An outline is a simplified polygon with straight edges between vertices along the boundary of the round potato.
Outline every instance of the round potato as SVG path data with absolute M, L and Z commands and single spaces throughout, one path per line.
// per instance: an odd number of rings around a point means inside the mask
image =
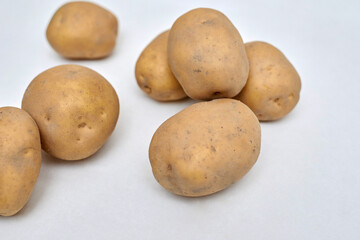
M 88 68 L 76 65 L 61 65 L 45 71 L 37 76 L 29 85 L 24 95 L 22 103 L 22 108 L 30 114 L 39 126 L 42 143 L 42 148 L 51 155 L 57 158 L 65 160 L 78 160 L 86 158 L 98 151 L 110 136 L 116 125 L 119 113 L 119 101 L 116 92 L 108 81 L 98 73 Z
M 41 165 L 41 146 L 39 130 L 36 124 L 29 114 L 20 109 L 12 107 L 4 107 L 0 109 L 0 215 L 5 216 L 10 216 L 14 215 L 22 209 L 27 202 L 33 190 L 39 174 Z
M 289 113 L 296 105 L 299 100 L 299 96 L 301 88 L 301 80 L 296 70 L 284 55 L 283 53 L 273 46 L 265 42 L 256 41 L 256 42 L 245 43 L 246 50 L 250 65 L 249 77 L 246 85 L 239 95 L 234 98 L 241 101 L 251 108 L 260 121 L 270 121 L 280 119 Z
M 225 189 L 245 175 L 255 163 L 259 155 L 261 142 L 261 132 L 258 119 L 248 107 L 239 101 L 231 99 L 220 99 L 207 102 L 203 102 L 195 104 L 178 113 L 163 123 L 157 130 L 152 139 L 149 150 L 149 156 L 154 176 L 159 183 L 170 192 L 180 195 L 192 197 L 205 196 Z
M 191 11 L 179 17 L 175 22 L 170 30 L 168 42 L 168 54 L 169 64 L 176 78 L 182 86 L 186 94 L 193 99 L 204 100 L 227 97 L 231 98 L 238 94 L 245 84 L 248 76 L 249 67 L 244 45 L 241 37 L 238 31 L 226 16 L 220 12 L 212 9 L 200 8 Z
M 176 79 L 171 70 L 168 63 L 167 50 L 167 46 L 169 31 L 165 31 L 155 38 L 144 50 L 141 54 L 136 64 L 135 73 L 136 79 L 139 86 L 142 90 L 152 98 L 159 101 L 172 101 L 182 99 L 187 96 L 179 83 Z
M 109 11 L 95 4 L 88 2 L 69 2 L 59 8 L 52 18 L 48 26 L 46 33 L 47 39 L 54 50 L 64 57 L 72 59 L 96 59 L 106 57 L 113 51 L 116 41 L 118 30 L 118 25 L 117 18 Z

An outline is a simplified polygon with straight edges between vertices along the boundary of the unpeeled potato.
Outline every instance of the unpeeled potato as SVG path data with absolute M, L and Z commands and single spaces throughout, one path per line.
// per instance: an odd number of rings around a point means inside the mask
M 282 52 L 270 44 L 265 42 L 255 41 L 257 42 L 250 42 L 245 44 L 246 50 L 250 65 L 249 77 L 243 90 L 234 98 L 241 101 L 251 108 L 260 121 L 270 121 L 282 118 L 290 112 L 295 107 L 298 102 L 301 88 L 301 80 L 296 70 Z
M 116 92 L 110 83 L 102 76 L 96 72 L 88 68 L 77 65 L 61 65 L 56 67 L 49 69 L 38 75 L 30 84 L 26 90 L 22 102 L 22 108 L 30 114 L 39 126 L 42 143 L 42 148 L 48 153 L 54 157 L 65 160 L 78 160 L 86 158 L 90 156 L 99 150 L 110 136 L 115 128 L 118 119 L 119 111 L 119 101 Z
M 27 202 L 33 190 L 39 174 L 41 165 L 41 147 L 39 131 L 35 122 L 28 113 L 20 109 L 12 107 L 2 107 L 0 110 L 0 215 L 5 216 L 12 216 L 21 210 Z
M 135 74 L 137 82 L 140 88 L 147 94 L 152 98 L 159 101 L 172 101 L 182 99 L 187 96 L 179 83 L 173 74 L 169 66 L 168 61 L 167 53 L 168 39 L 169 31 L 165 31 L 155 38 L 144 50 L 141 54 L 136 64 L 135 70 Z
M 231 99 L 221 99 L 194 104 L 165 121 L 156 131 L 151 141 L 149 149 L 149 156 L 154 176 L 159 183 L 167 190 L 175 194 L 184 196 L 195 197 L 208 195 L 225 189 L 245 175 L 255 163 L 260 152 L 261 138 L 259 121 L 250 109 L 244 104 L 239 101 Z
M 241 37 L 238 31 L 228 18 L 223 14 L 217 10 L 205 8 L 199 8 L 190 11 L 179 17 L 172 26 L 169 34 L 168 45 L 168 60 L 172 71 L 188 96 L 194 99 L 203 100 L 208 100 L 227 97 L 230 98 L 236 96 L 244 86 L 248 77 L 249 67 L 244 45 Z
M 85 2 L 69 2 L 59 8 L 51 19 L 46 32 L 47 39 L 54 50 L 64 57 L 72 59 L 96 59 L 108 56 L 114 49 L 118 32 L 118 23 L 117 19 L 112 13 L 98 5 L 93 3 L 83 1 Z

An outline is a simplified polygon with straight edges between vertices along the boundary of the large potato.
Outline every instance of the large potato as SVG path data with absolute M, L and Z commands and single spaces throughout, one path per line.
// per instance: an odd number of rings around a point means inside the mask
M 248 76 L 249 67 L 244 45 L 241 36 L 237 30 L 226 16 L 220 12 L 212 9 L 200 8 L 191 11 L 178 18 L 171 28 L 168 41 L 168 57 L 170 66 L 175 76 L 182 86 L 187 95 L 193 99 L 206 100 L 227 97 L 233 97 L 238 94 L 245 84 Z
M 244 103 L 253 110 L 260 121 L 270 121 L 280 119 L 289 113 L 296 105 L 299 100 L 299 96 L 301 87 L 301 81 L 297 72 L 293 66 L 284 55 L 283 53 L 273 46 L 264 42 L 256 41 L 256 42 L 245 43 L 246 50 L 250 65 L 250 69 L 248 81 L 244 88 L 236 98 Z
M 177 100 L 187 97 L 181 86 L 177 80 L 174 76 L 170 68 L 168 63 L 167 50 L 167 46 L 169 31 L 165 31 L 155 38 L 144 50 L 141 54 L 136 64 L 135 73 L 136 79 L 139 86 L 144 92 L 154 99 L 160 101 L 170 101 Z
M 108 81 L 98 73 L 88 68 L 76 65 L 61 65 L 45 71 L 37 76 L 29 85 L 24 95 L 22 103 L 22 108 L 28 112 L 34 119 L 39 126 L 42 142 L 42 148 L 51 155 L 57 158 L 65 160 L 79 160 L 90 156 L 99 150 L 112 133 L 116 125 L 119 113 L 119 101 L 116 92 Z
M 257 118 L 248 107 L 239 101 L 230 99 L 220 99 L 209 102 L 203 102 L 195 104 L 178 113 L 163 123 L 157 130 L 152 139 L 149 150 L 149 156 L 155 178 L 164 188 L 171 192 L 179 195 L 195 197 L 211 194 L 226 188 L 238 180 L 248 172 L 255 163 L 259 155 L 261 142 L 260 135 L 260 126 Z
M 113 51 L 116 41 L 118 30 L 118 23 L 116 17 L 109 11 L 95 4 L 88 2 L 69 2 L 58 9 L 52 18 L 48 26 L 46 33 L 47 38 L 51 46 L 61 55 L 67 58 L 76 59 L 94 59 L 106 57 Z
M 20 109 L 12 107 L 4 107 L 0 109 L 0 215 L 5 216 L 12 216 L 22 209 L 27 202 L 33 190 L 39 174 L 41 165 L 41 145 L 39 131 L 35 122 L 28 113 Z

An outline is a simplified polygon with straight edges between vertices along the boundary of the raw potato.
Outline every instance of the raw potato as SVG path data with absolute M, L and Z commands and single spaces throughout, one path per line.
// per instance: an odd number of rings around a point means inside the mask
M 58 53 L 64 57 L 72 59 L 96 59 L 106 57 L 113 51 L 116 41 L 118 30 L 118 22 L 115 16 L 107 10 L 95 4 L 88 2 L 70 2 L 59 8 L 52 18 L 48 26 L 46 33 L 47 38 L 50 44 Z
M 170 66 L 175 76 L 182 86 L 186 94 L 193 99 L 204 100 L 227 97 L 231 98 L 237 95 L 244 86 L 248 77 L 249 67 L 244 45 L 241 37 L 238 31 L 226 16 L 220 12 L 212 9 L 200 8 L 191 11 L 178 18 L 171 28 L 168 41 L 168 57 Z
M 161 101 L 172 101 L 182 99 L 187 96 L 179 83 L 173 74 L 168 64 L 167 50 L 167 46 L 169 31 L 165 31 L 154 39 L 144 50 L 141 54 L 136 64 L 135 73 L 136 79 L 138 84 L 141 89 L 151 97 L 156 100 Z
M 39 75 L 30 83 L 24 95 L 22 103 L 22 108 L 28 112 L 34 119 L 39 126 L 42 142 L 42 148 L 51 155 L 57 158 L 65 160 L 78 160 L 86 158 L 98 151 L 110 136 L 116 125 L 119 113 L 119 101 L 116 92 L 108 81 L 98 73 L 88 68 L 76 65 L 61 65 L 45 71 Z
M 39 174 L 41 165 L 41 147 L 39 131 L 37 125 L 28 113 L 20 109 L 12 107 L 4 107 L 0 109 L 0 215 L 5 216 L 10 216 L 14 215 L 22 209 L 27 202 L 33 190 Z
M 296 105 L 299 100 L 299 96 L 301 88 L 301 81 L 299 76 L 295 69 L 283 54 L 283 53 L 273 46 L 267 43 L 258 41 L 245 44 L 246 50 L 250 65 L 250 71 L 248 80 L 246 85 L 239 95 L 235 97 L 237 99 L 241 101 L 251 108 L 260 121 L 270 121 L 280 119 L 289 113 Z
M 228 187 L 247 173 L 255 163 L 260 151 L 261 137 L 259 121 L 250 109 L 240 101 L 229 99 L 220 99 L 207 102 L 197 103 L 176 114 L 161 125 L 154 134 L 149 149 L 149 156 L 155 178 L 164 188 L 173 193 L 185 196 L 195 197 L 208 195 L 219 191 Z

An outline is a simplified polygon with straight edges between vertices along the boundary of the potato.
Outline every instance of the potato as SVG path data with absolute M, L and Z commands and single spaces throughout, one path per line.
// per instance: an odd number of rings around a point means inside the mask
M 245 84 L 248 76 L 249 67 L 244 45 L 241 36 L 237 30 L 226 16 L 220 12 L 212 9 L 200 8 L 191 11 L 178 18 L 170 30 L 168 42 L 168 54 L 169 64 L 175 76 L 178 80 L 187 95 L 193 99 L 204 100 L 227 97 L 231 98 L 238 94 Z
M 14 215 L 22 209 L 27 202 L 33 190 L 39 174 L 41 165 L 41 147 L 39 130 L 35 122 L 28 113 L 20 109 L 12 107 L 2 107 L 0 110 L 0 215 L 5 216 L 10 216 Z
M 169 31 L 165 31 L 155 38 L 144 50 L 141 54 L 136 64 L 135 73 L 136 79 L 139 86 L 144 92 L 154 99 L 160 101 L 172 101 L 182 99 L 187 96 L 183 90 L 181 86 L 173 74 L 168 64 L 167 49 L 167 43 L 168 39 Z
M 42 148 L 51 155 L 57 158 L 65 160 L 78 160 L 86 158 L 93 154 L 101 148 L 113 131 L 116 125 L 119 113 L 119 101 L 116 92 L 108 81 L 98 73 L 88 68 L 76 65 L 62 65 L 47 70 L 37 76 L 29 85 L 24 95 L 22 103 L 22 108 L 28 112 L 34 119 L 39 126 L 42 142 Z
M 280 119 L 289 113 L 296 105 L 299 100 L 299 96 L 301 88 L 301 83 L 300 78 L 294 67 L 292 65 L 283 54 L 283 53 L 273 46 L 265 42 L 256 41 L 256 42 L 245 43 L 246 50 L 250 65 L 249 77 L 246 85 L 239 95 L 234 98 L 241 101 L 251 108 L 260 121 L 270 121 Z
M 118 22 L 116 17 L 109 11 L 95 4 L 88 2 L 69 2 L 58 9 L 52 18 L 48 26 L 46 33 L 47 39 L 54 50 L 64 57 L 72 59 L 94 59 L 103 58 L 109 55 L 113 50 L 115 46 L 118 30 Z
M 248 107 L 239 101 L 231 99 L 220 99 L 207 102 L 203 102 L 195 104 L 178 113 L 163 123 L 157 130 L 152 139 L 149 150 L 149 156 L 154 176 L 159 183 L 166 189 L 175 194 L 192 197 L 205 196 L 225 189 L 245 175 L 255 163 L 259 155 L 261 142 L 260 135 L 260 126 L 257 118 Z

